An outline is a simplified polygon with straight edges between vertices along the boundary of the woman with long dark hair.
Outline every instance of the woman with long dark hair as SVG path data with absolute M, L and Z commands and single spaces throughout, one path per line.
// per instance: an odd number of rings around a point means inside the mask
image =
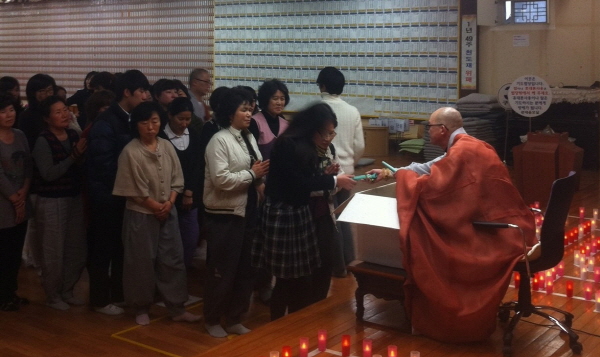
M 352 176 L 339 173 L 339 165 L 334 162 L 334 150 L 331 144 L 337 124 L 336 116 L 327 104 L 320 103 L 311 106 L 297 113 L 286 131 L 276 140 L 271 153 L 271 167 L 266 183 L 265 194 L 266 198 L 260 217 L 260 231 L 253 245 L 253 265 L 269 270 L 276 278 L 276 282 L 271 299 L 271 316 L 273 320 L 300 309 L 326 297 L 329 289 L 332 268 L 331 251 L 335 228 L 331 212 L 331 195 L 338 188 L 351 189 L 355 184 Z

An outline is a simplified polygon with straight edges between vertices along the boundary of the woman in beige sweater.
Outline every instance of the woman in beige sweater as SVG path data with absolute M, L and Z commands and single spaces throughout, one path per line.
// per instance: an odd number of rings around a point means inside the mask
M 127 304 L 136 308 L 136 322 L 141 325 L 149 324 L 149 309 L 154 301 L 155 289 L 159 291 L 174 321 L 196 322 L 201 318 L 186 311 L 184 305 L 188 297 L 186 272 L 183 260 L 183 251 L 176 210 L 174 204 L 177 194 L 182 192 L 184 182 L 180 163 L 173 147 L 169 141 L 157 137 L 161 126 L 161 109 L 156 102 L 143 102 L 132 110 L 130 123 L 133 139 L 123 150 L 119 157 L 117 174 L 113 191 L 114 195 L 127 197 L 123 228 L 124 264 L 123 276 L 124 294 Z

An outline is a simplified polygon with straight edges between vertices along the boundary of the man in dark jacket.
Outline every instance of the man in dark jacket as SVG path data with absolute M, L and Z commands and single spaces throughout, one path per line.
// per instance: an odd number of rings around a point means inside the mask
M 116 175 L 119 155 L 124 147 L 131 139 L 129 124 L 129 114 L 137 105 L 146 100 L 149 83 L 145 75 L 138 70 L 128 70 L 116 79 L 116 99 L 107 110 L 100 114 L 90 131 L 88 139 L 87 174 L 90 208 L 90 224 L 88 236 L 90 303 L 95 311 L 110 315 L 118 315 L 125 311 L 115 304 L 123 301 L 122 273 L 123 269 L 123 253 L 121 233 L 125 202 L 123 197 L 112 196 L 112 192 Z

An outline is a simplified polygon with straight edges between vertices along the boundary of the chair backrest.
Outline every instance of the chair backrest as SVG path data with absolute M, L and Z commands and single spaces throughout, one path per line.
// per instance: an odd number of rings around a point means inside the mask
M 564 252 L 564 230 L 565 224 L 576 188 L 576 179 L 575 172 L 571 171 L 567 177 L 562 178 L 555 180 L 552 186 L 550 195 L 540 233 L 541 251 L 541 256 L 537 259 L 530 262 L 532 271 L 539 271 L 549 269 L 555 266 L 562 260 Z

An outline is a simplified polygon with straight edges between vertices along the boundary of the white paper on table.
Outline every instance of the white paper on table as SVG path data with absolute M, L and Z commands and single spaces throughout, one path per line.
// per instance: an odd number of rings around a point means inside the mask
M 366 194 L 356 193 L 340 215 L 337 220 L 346 222 L 371 225 L 394 229 L 399 229 L 399 221 L 397 211 L 397 202 L 395 198 L 386 197 Z

